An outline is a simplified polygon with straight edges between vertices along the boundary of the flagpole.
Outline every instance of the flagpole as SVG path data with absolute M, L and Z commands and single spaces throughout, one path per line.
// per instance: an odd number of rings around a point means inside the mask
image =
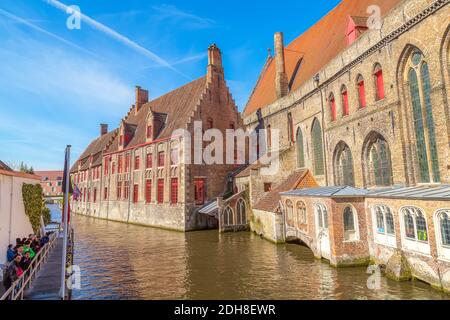
M 69 195 L 69 174 L 70 154 L 70 150 L 71 146 L 67 144 L 65 155 L 65 170 L 64 174 L 65 182 L 64 202 L 63 215 L 64 219 L 63 224 L 64 222 L 63 241 L 63 248 L 61 272 L 61 289 L 60 291 L 62 300 L 65 300 L 65 284 L 66 278 L 65 280 L 66 271 L 67 255 L 68 219 Z

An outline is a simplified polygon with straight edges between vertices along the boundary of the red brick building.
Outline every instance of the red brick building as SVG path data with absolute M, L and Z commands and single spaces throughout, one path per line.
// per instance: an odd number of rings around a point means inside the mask
M 35 175 L 41 177 L 41 181 L 40 182 L 43 189 L 44 196 L 61 196 L 62 194 L 62 187 L 63 171 L 53 170 L 55 171 L 35 171 Z
M 198 209 L 227 192 L 227 174 L 236 167 L 232 164 L 215 164 L 211 165 L 182 162 L 187 152 L 194 154 L 191 149 L 193 145 L 195 126 L 200 123 L 204 132 L 208 129 L 217 129 L 225 136 L 225 131 L 242 126 L 239 113 L 225 81 L 220 49 L 215 44 L 208 47 L 208 63 L 206 75 L 153 100 L 149 100 L 149 92 L 136 86 L 136 100 L 116 130 L 108 132 L 106 125 L 101 125 L 101 135 L 90 144 L 71 169 L 71 173 L 82 194 L 80 198 L 73 203 L 73 212 L 115 220 L 183 231 L 217 227 L 217 219 L 206 215 L 197 214 Z M 180 129 L 192 139 L 190 146 L 186 144 L 188 140 L 185 135 L 179 135 Z M 203 141 L 203 145 L 208 145 L 208 141 Z

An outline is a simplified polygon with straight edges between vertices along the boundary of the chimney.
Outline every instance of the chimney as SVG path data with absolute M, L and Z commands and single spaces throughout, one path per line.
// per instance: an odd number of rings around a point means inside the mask
M 108 124 L 100 124 L 100 135 L 102 136 L 108 133 Z
M 276 32 L 274 36 L 275 53 L 276 67 L 276 94 L 278 99 L 283 97 L 288 94 L 288 82 L 285 67 L 284 51 L 283 34 L 282 32 Z
M 213 78 L 213 75 L 216 74 L 220 75 L 223 80 L 224 75 L 222 63 L 221 51 L 220 50 L 217 46 L 216 44 L 213 44 L 209 46 L 208 51 L 208 56 L 207 77 L 207 82 L 211 82 Z
M 136 86 L 135 93 L 136 97 L 135 108 L 135 113 L 137 114 L 140 110 L 143 105 L 148 102 L 149 99 L 148 90 L 141 89 L 141 87 L 140 86 Z

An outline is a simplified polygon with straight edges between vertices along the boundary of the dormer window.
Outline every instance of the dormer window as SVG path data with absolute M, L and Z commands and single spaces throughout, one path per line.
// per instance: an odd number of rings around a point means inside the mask
M 350 16 L 348 22 L 346 34 L 347 42 L 348 45 L 350 45 L 358 39 L 358 37 L 368 29 L 367 24 L 367 17 L 354 16 Z

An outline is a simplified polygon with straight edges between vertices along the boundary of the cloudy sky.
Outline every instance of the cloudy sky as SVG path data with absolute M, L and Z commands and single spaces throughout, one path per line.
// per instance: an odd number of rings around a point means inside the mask
M 215 42 L 222 50 L 227 82 L 241 111 L 245 104 L 267 56 L 267 48 L 273 48 L 273 32 L 284 31 L 286 44 L 290 42 L 337 4 L 338 0 L 298 1 L 176 1 L 132 0 L 0 0 L 0 160 L 11 163 L 24 162 L 33 166 L 35 170 L 58 169 L 62 167 L 64 147 L 70 143 L 73 147 L 72 159 L 76 159 L 90 141 L 99 134 L 99 123 L 108 123 L 111 128 L 115 128 L 134 100 L 134 88 L 137 84 L 149 90 L 151 99 L 204 75 L 206 68 L 206 48 Z M 69 29 L 66 22 L 70 16 L 65 10 L 72 5 L 78 6 L 82 14 L 81 29 Z

